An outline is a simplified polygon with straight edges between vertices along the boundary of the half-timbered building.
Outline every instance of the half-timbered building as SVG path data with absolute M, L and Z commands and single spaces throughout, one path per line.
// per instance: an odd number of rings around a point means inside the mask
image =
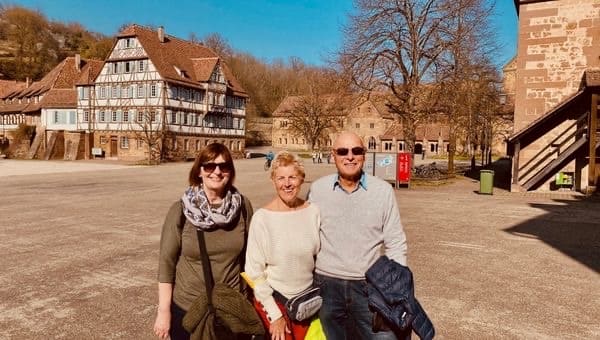
M 91 87 L 83 83 L 78 88 L 78 116 L 84 130 L 93 134 L 94 153 L 110 158 L 131 159 L 147 158 L 150 144 L 154 144 L 164 158 L 191 158 L 204 146 L 212 142 L 220 142 L 228 146 L 233 152 L 242 154 L 244 145 L 246 93 L 237 81 L 223 60 L 212 50 L 200 44 L 187 41 L 166 34 L 161 26 L 156 30 L 137 25 L 130 25 L 116 37 L 113 48 Z

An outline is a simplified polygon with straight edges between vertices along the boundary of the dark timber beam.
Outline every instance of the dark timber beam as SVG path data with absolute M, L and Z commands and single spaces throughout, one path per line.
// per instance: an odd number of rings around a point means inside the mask
M 597 185 L 598 178 L 597 176 L 596 161 L 596 148 L 598 140 L 598 114 L 599 94 L 592 94 L 591 99 L 591 106 L 589 124 L 588 130 L 589 138 L 589 147 L 588 188 L 587 192 L 594 191 Z

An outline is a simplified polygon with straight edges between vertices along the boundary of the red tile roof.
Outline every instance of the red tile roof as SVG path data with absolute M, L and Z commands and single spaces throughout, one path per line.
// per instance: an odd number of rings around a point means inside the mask
M 191 86 L 198 86 L 198 83 L 204 83 L 208 81 L 216 65 L 220 65 L 227 81 L 228 92 L 238 95 L 247 97 L 246 91 L 241 86 L 235 78 L 229 68 L 221 58 L 213 51 L 209 48 L 201 44 L 183 40 L 173 36 L 165 34 L 163 43 L 159 39 L 158 31 L 149 28 L 134 24 L 127 27 L 118 34 L 115 44 L 118 38 L 129 37 L 137 37 L 148 56 L 156 68 L 161 77 L 169 81 L 187 84 Z M 183 71 L 183 76 L 178 70 Z
M 11 94 L 19 91 L 25 88 L 27 83 L 23 82 L 19 82 L 12 80 L 0 80 L 0 99 L 7 97 Z
M 76 108 L 77 104 L 77 93 L 76 89 L 52 89 L 46 93 L 43 98 L 39 103 L 40 107 L 49 108 Z
M 440 138 L 447 141 L 449 138 L 449 128 L 447 125 L 440 123 L 427 123 L 421 125 L 417 127 L 415 132 L 416 140 L 421 140 L 436 141 Z M 390 139 L 395 138 L 398 140 L 404 140 L 404 134 L 403 129 L 401 123 L 395 122 L 388 129 L 380 138 L 383 139 Z
M 42 96 L 40 103 L 18 104 L 14 103 L 6 104 L 0 104 L 0 112 L 21 112 L 28 113 L 37 111 L 41 108 L 51 107 L 54 108 L 75 108 L 77 104 L 77 99 L 76 84 L 92 84 L 103 65 L 103 61 L 81 59 L 81 63 L 80 68 L 76 67 L 76 57 L 67 57 L 39 81 L 35 82 L 30 86 L 19 91 L 10 93 L 6 98 L 21 98 L 24 100 L 37 96 Z
M 76 85 L 94 85 L 95 80 L 100 73 L 104 64 L 104 61 L 94 60 L 82 60 L 81 72 L 79 78 L 75 81 Z

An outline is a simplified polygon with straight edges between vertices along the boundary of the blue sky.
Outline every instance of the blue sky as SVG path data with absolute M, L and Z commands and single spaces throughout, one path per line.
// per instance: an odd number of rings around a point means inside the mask
M 79 22 L 89 30 L 113 36 L 121 25 L 128 23 L 137 23 L 143 25 L 164 26 L 167 33 L 186 40 L 193 31 L 199 38 L 215 31 L 225 38 L 235 50 L 247 52 L 269 63 L 278 58 L 285 60 L 293 56 L 301 58 L 305 62 L 312 65 L 322 65 L 325 56 L 339 48 L 342 40 L 341 27 L 345 23 L 348 12 L 352 10 L 352 0 L 173 0 L 169 1 L 161 0 L 101 0 L 97 1 L 73 0 L 0 0 L 1 4 L 15 4 L 39 10 L 52 20 L 59 20 L 65 22 Z M 496 63 L 502 65 L 511 59 L 516 52 L 517 18 L 513 2 L 508 0 L 497 0 L 496 16 L 491 24 L 497 28 L 498 36 L 503 49 Z

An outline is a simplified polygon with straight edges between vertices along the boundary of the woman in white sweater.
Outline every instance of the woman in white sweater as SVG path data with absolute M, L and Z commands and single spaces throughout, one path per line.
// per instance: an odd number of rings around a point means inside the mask
M 255 306 L 274 340 L 283 340 L 288 339 L 303 340 L 311 320 L 300 322 L 292 322 L 287 316 L 281 304 L 275 301 L 273 294 L 275 290 L 289 300 L 312 286 L 313 282 L 314 259 L 320 247 L 319 234 L 319 209 L 313 204 L 298 197 L 305 175 L 304 168 L 297 156 L 285 151 L 277 154 L 272 164 L 271 177 L 277 194 L 275 198 L 265 206 L 254 213 L 250 227 L 246 256 L 245 273 L 254 284 Z

